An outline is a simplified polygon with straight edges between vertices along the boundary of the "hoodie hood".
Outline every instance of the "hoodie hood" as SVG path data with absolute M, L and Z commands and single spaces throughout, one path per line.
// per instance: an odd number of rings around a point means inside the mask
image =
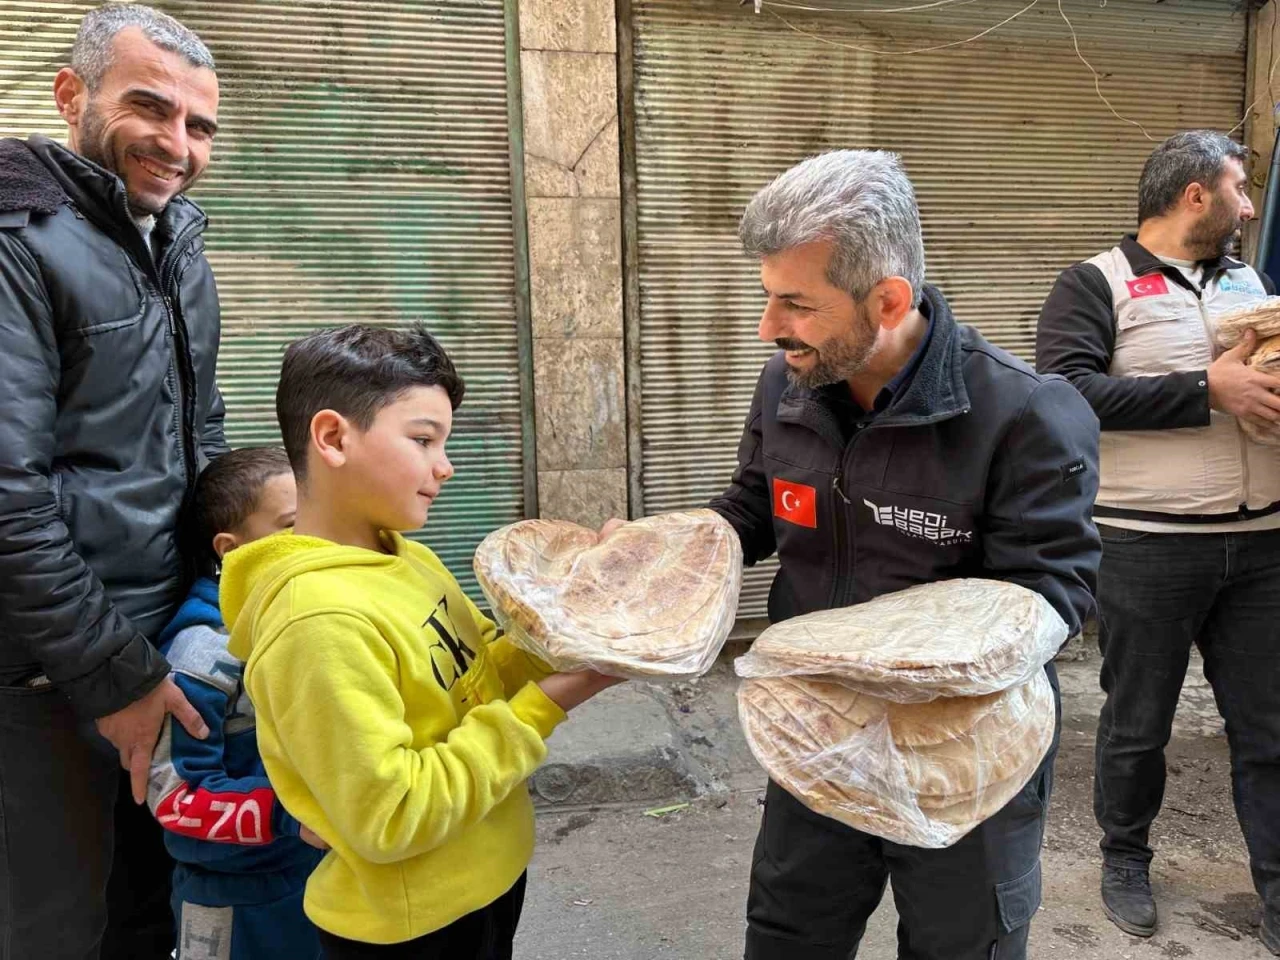
M 217 582 L 209 578 L 201 578 L 194 583 L 188 596 L 173 619 L 159 636 L 158 643 L 163 651 L 177 633 L 194 626 L 205 626 L 218 630 L 222 629 L 223 621 L 219 609 L 219 588 Z
M 224 560 L 221 584 L 221 611 L 231 635 L 229 649 L 233 656 L 247 661 L 256 648 L 269 644 L 273 636 L 254 629 L 258 619 L 295 577 L 309 572 L 333 568 L 365 566 L 389 566 L 399 563 L 406 543 L 400 535 L 392 533 L 383 534 L 394 553 L 383 554 L 361 548 L 341 545 L 319 538 L 297 535 L 287 531 L 261 539 L 228 553 Z

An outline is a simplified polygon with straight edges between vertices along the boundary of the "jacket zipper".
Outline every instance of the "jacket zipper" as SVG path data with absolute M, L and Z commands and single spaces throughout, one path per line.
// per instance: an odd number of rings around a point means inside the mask
M 194 445 L 195 412 L 193 403 L 194 393 L 194 373 L 190 360 L 189 346 L 184 325 L 180 323 L 168 292 L 168 283 L 178 261 L 192 243 L 204 223 L 200 220 L 191 222 L 173 241 L 165 258 L 166 269 L 162 271 L 156 262 L 149 243 L 146 244 L 147 257 L 141 265 L 156 287 L 165 309 L 167 325 L 172 345 L 171 358 L 175 369 L 179 428 L 187 490 L 192 490 L 195 481 L 196 461 Z M 121 210 L 127 223 L 134 223 L 125 193 L 121 196 Z M 141 240 L 140 233 L 135 228 L 132 237 Z
M 833 525 L 836 545 L 835 570 L 830 597 L 830 608 L 836 608 L 851 605 L 853 598 L 854 569 L 856 565 L 851 556 L 848 561 L 849 571 L 845 572 L 846 553 L 852 553 L 852 535 L 848 535 L 850 546 L 848 551 L 844 548 L 845 520 L 848 511 L 842 508 L 853 507 L 853 502 L 843 490 L 844 465 L 852 453 L 859 438 L 867 432 L 878 427 L 893 427 L 892 423 L 887 424 L 873 420 L 856 431 L 842 450 L 836 472 L 832 479 L 832 487 L 841 502 L 834 504 Z M 959 412 L 960 416 L 969 413 L 971 407 L 965 406 Z
M 197 221 L 188 226 L 174 241 L 166 255 L 164 268 L 159 275 L 159 292 L 162 298 L 173 345 L 174 359 L 177 371 L 179 409 L 182 417 L 181 435 L 188 487 L 194 484 L 197 470 L 197 459 L 195 449 L 195 394 L 194 371 L 187 331 L 170 295 L 170 288 L 175 278 L 177 264 L 194 241 L 201 224 Z
M 832 487 L 841 502 L 833 502 L 833 529 L 835 552 L 835 566 L 828 604 L 831 609 L 845 605 L 842 601 L 845 581 L 852 579 L 852 564 L 848 564 L 849 569 L 846 574 L 846 548 L 844 544 L 847 508 L 853 503 L 842 490 L 843 467 L 847 456 L 857 438 L 857 434 L 841 449 L 836 471 L 832 479 Z
M 856 428 L 854 434 L 842 449 L 832 485 L 841 502 L 834 504 L 834 527 L 836 547 L 835 568 L 829 606 L 833 608 L 848 606 L 852 601 L 855 564 L 851 555 L 853 547 L 853 537 L 848 522 L 849 508 L 853 508 L 853 502 L 843 491 L 844 466 L 853 452 L 859 438 L 876 424 L 872 422 Z
M 203 222 L 196 219 L 173 240 L 165 257 L 163 271 L 153 255 L 147 257 L 160 301 L 164 303 L 165 320 L 168 326 L 175 372 L 177 376 L 179 435 L 182 442 L 182 462 L 186 471 L 188 493 L 196 482 L 196 448 L 195 372 L 191 359 L 191 351 L 186 328 L 174 307 L 169 291 L 178 262 L 195 241 Z M 125 216 L 129 214 L 128 201 L 124 201 Z

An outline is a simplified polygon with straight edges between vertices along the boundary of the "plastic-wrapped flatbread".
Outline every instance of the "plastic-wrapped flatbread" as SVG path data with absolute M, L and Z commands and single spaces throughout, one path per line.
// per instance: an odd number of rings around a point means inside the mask
M 743 681 L 738 694 L 740 720 L 753 754 L 773 780 L 817 813 L 894 842 L 933 849 L 950 846 L 1006 805 L 1029 781 L 1052 744 L 1055 722 L 1053 693 L 1043 669 L 1028 681 L 996 694 L 904 704 L 873 697 L 836 682 L 804 677 L 775 677 Z
M 720 515 L 706 509 L 653 516 L 624 525 L 601 544 L 595 532 L 567 521 L 530 520 L 502 528 L 485 539 L 475 553 L 474 570 L 496 618 L 512 640 L 559 671 L 589 667 L 614 676 L 689 678 L 704 674 L 715 661 L 733 625 L 741 582 L 742 552 L 736 532 Z
M 1248 365 L 1259 371 L 1280 377 L 1280 335 L 1267 338 L 1259 342 L 1248 359 Z M 1271 446 L 1280 446 L 1280 425 L 1266 427 L 1242 418 L 1238 421 L 1245 434 L 1258 443 Z
M 993 693 L 1028 680 L 1054 656 L 1068 638 L 1067 625 L 1043 596 L 1019 585 L 999 581 L 968 578 L 919 585 L 854 606 L 806 614 L 769 626 L 734 666 L 743 678 L 807 675 L 829 676 L 874 696 L 905 703 L 944 697 L 978 696 Z
M 1248 329 L 1254 329 L 1260 342 L 1268 338 L 1280 335 L 1280 296 L 1272 296 L 1250 303 L 1243 307 L 1223 313 L 1216 317 L 1216 339 L 1222 347 L 1229 349 L 1238 345 Z

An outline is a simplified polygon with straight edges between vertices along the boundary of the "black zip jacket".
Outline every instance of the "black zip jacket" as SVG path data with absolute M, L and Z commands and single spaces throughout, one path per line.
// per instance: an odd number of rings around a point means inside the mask
M 44 137 L 0 141 L 0 671 L 10 681 L 28 669 L 48 675 L 86 717 L 103 717 L 141 697 L 164 678 L 169 667 L 152 642 L 177 609 L 191 580 L 177 542 L 180 517 L 202 464 L 223 450 L 223 404 L 214 382 L 220 320 L 215 280 L 203 253 L 204 214 L 190 201 L 177 197 L 156 221 L 155 257 L 128 214 L 124 185 L 116 176 Z
M 778 552 L 781 566 L 769 596 L 769 617 L 775 622 L 810 612 L 858 603 L 918 584 L 962 577 L 983 577 L 1017 583 L 1044 594 L 1075 634 L 1092 608 L 1101 545 L 1091 517 L 1098 476 L 1098 421 L 1086 401 L 1063 378 L 1038 376 L 1029 366 L 986 342 L 975 330 L 957 324 L 939 290 L 926 286 L 921 307 L 933 326 L 916 369 L 882 412 L 871 418 L 852 418 L 836 389 L 807 390 L 790 385 L 782 353 L 764 365 L 739 449 L 739 465 L 728 490 L 711 504 L 738 532 L 749 565 Z

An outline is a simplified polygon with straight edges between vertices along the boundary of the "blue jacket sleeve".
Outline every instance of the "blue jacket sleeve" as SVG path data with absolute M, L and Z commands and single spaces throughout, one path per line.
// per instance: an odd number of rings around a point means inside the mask
M 301 825 L 280 804 L 266 776 L 234 777 L 228 773 L 226 761 L 228 695 L 216 686 L 176 672 L 172 677 L 208 725 L 209 735 L 203 742 L 189 735 L 179 722 L 169 718 L 153 757 L 147 804 L 165 830 L 197 840 L 230 845 L 262 845 L 282 836 L 298 836 Z

